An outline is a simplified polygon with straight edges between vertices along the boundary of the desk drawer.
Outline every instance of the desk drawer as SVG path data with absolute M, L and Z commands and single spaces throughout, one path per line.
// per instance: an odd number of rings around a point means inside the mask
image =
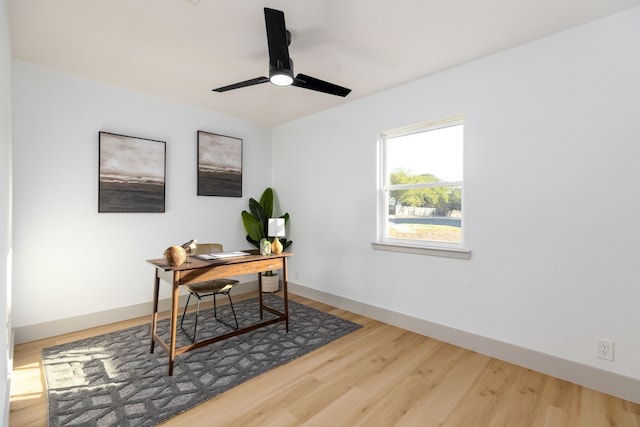
M 255 261 L 234 263 L 230 264 L 214 265 L 208 268 L 200 268 L 196 270 L 189 270 L 174 272 L 180 275 L 179 282 L 181 285 L 200 282 L 219 278 L 257 273 L 272 270 L 278 270 L 283 268 L 283 258 L 274 258 Z

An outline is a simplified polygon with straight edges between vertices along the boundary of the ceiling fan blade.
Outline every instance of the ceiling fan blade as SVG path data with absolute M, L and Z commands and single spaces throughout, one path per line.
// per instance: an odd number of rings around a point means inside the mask
M 245 87 L 259 84 L 268 82 L 269 78 L 263 76 L 244 81 L 225 86 L 214 89 L 212 91 L 220 92 L 224 92 Z
M 345 97 L 352 91 L 350 89 L 331 83 L 309 76 L 302 74 L 298 74 L 291 84 L 294 86 L 312 90 L 338 96 Z
M 291 65 L 288 48 L 290 40 L 286 30 L 284 14 L 282 11 L 268 8 L 264 8 L 265 19 L 270 65 L 277 68 L 291 69 Z

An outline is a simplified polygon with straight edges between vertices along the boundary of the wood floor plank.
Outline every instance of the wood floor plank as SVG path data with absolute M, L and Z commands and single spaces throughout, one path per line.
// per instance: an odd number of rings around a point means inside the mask
M 545 382 L 545 376 L 539 373 L 530 370 L 518 368 L 516 371 L 509 385 L 505 391 L 504 396 L 496 405 L 496 412 L 491 421 L 492 424 L 497 426 L 504 425 L 523 425 L 523 423 L 530 423 L 534 416 L 538 408 L 544 390 Z
M 629 411 L 625 410 L 625 406 L 621 400 L 588 388 L 583 388 L 582 392 L 581 409 L 580 426 L 596 426 L 610 427 L 625 426 L 636 427 L 640 422 L 639 416 Z
M 545 383 L 540 402 L 532 423 L 533 427 L 551 427 L 556 426 L 577 427 L 580 413 L 581 387 L 571 383 L 553 377 L 545 376 Z
M 311 396 L 304 396 L 290 405 L 290 409 L 300 420 L 307 420 L 313 415 L 323 410 L 334 401 L 346 393 L 353 385 L 378 372 L 391 360 L 396 359 L 401 351 L 398 347 L 396 340 L 385 334 L 389 339 L 385 341 L 385 345 L 375 354 L 365 346 L 361 346 L 348 357 L 344 357 L 340 363 L 309 373 L 320 380 L 320 385 Z M 397 336 L 402 334 L 402 330 L 392 330 Z
M 640 405 L 601 393 L 426 337 L 315 301 L 292 295 L 293 300 L 359 323 L 363 328 L 302 357 L 242 384 L 166 422 L 163 426 L 175 427 L 222 426 L 380 426 L 459 427 L 480 426 L 591 427 L 595 426 L 640 427 Z M 45 383 L 41 359 L 42 348 L 150 322 L 150 315 L 114 324 L 15 346 L 9 427 L 47 426 Z M 243 294 L 238 300 L 253 296 Z
M 439 425 L 445 422 L 491 360 L 489 357 L 447 344 L 432 356 L 432 358 L 425 360 L 424 364 L 413 375 L 424 384 L 423 393 L 420 400 L 400 418 L 398 425 L 412 425 L 415 419 L 425 419 L 425 423 Z
M 456 406 L 449 411 L 438 414 L 438 419 L 445 426 L 490 426 L 497 407 L 517 370 L 515 366 L 498 361 L 491 358 L 475 377 L 473 382 L 465 391 L 463 396 L 456 402 Z M 454 387 L 449 382 L 448 378 L 444 378 L 437 383 L 441 387 Z M 429 396 L 429 400 L 442 399 L 438 392 L 438 387 Z M 450 369 L 454 372 L 457 368 L 456 362 Z
M 356 404 L 351 406 L 348 413 L 341 414 L 339 421 L 345 425 L 357 425 L 370 411 L 372 407 L 371 402 L 382 399 L 392 385 L 399 383 L 414 369 L 424 355 L 434 344 L 428 340 L 423 340 L 415 334 L 406 331 L 395 339 L 380 346 L 377 350 L 368 352 L 366 356 L 355 366 L 349 368 L 341 374 L 339 372 L 326 380 L 322 390 L 317 390 L 314 396 L 322 396 L 322 408 L 318 405 L 311 411 L 302 404 L 297 406 L 302 409 L 294 412 L 301 419 L 305 421 L 314 417 L 317 412 L 321 417 L 332 418 L 332 411 L 331 404 L 354 388 L 364 391 L 365 398 Z M 316 417 L 316 422 L 320 418 Z

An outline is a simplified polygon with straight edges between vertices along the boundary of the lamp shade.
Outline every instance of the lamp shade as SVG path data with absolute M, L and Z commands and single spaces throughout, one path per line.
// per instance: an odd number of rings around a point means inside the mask
M 181 245 L 181 247 L 185 249 L 188 252 L 195 250 L 197 246 L 197 241 L 194 239 L 191 240 Z
M 281 237 L 285 236 L 285 222 L 284 218 L 268 218 L 268 232 L 269 236 L 277 237 Z

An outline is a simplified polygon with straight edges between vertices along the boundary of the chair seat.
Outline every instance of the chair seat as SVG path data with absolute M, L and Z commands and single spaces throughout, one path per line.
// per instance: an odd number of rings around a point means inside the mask
M 212 292 L 221 293 L 227 292 L 229 290 L 234 286 L 240 282 L 234 279 L 221 278 L 203 282 L 187 285 L 186 286 L 189 291 L 199 294 L 212 293 Z

